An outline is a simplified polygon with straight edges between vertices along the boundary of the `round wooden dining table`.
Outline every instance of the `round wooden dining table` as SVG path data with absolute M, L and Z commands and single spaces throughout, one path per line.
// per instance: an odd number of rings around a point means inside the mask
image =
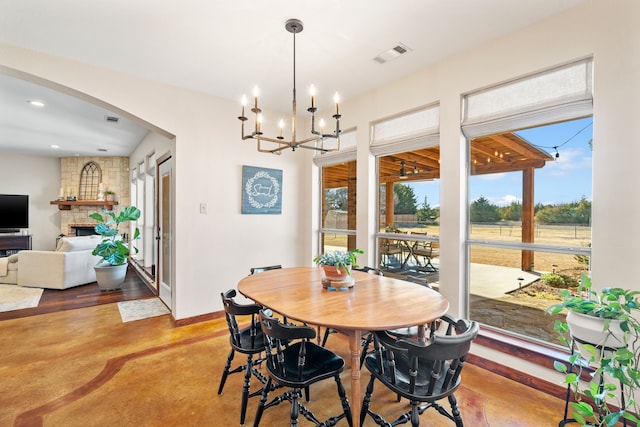
M 329 290 L 322 287 L 322 269 L 315 267 L 295 267 L 267 271 L 244 278 L 238 283 L 238 291 L 246 297 L 288 318 L 309 324 L 336 329 L 348 336 L 351 360 L 351 406 L 354 426 L 359 426 L 361 402 L 360 383 L 360 359 L 362 334 L 371 331 L 396 329 L 403 327 L 426 324 L 444 315 L 449 310 L 449 303 L 441 294 L 427 287 L 402 280 L 355 271 L 351 273 L 355 284 L 347 290 Z

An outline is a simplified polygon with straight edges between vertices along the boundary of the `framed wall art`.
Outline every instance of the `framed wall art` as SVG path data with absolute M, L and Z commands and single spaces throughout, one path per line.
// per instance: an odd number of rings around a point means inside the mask
M 242 170 L 242 201 L 241 214 L 281 214 L 282 206 L 282 170 L 256 167 L 243 165 Z

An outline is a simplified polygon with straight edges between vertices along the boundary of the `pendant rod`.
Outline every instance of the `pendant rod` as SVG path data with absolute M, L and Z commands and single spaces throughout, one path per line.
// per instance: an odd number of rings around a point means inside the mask
M 292 112 L 292 136 L 291 140 L 293 148 L 296 144 L 296 117 L 297 113 L 296 88 L 296 31 L 292 31 L 293 37 L 293 89 Z

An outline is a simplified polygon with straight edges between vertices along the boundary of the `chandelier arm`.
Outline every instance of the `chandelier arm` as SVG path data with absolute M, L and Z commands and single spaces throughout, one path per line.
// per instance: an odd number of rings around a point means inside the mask
M 323 153 L 337 151 L 340 149 L 338 148 L 333 148 L 331 149 L 318 147 L 303 145 L 299 145 L 298 148 L 310 149 L 311 150 L 319 151 Z
M 281 150 L 283 150 L 287 148 L 288 147 L 282 147 L 275 149 L 266 149 L 261 147 L 261 141 L 257 139 L 257 150 L 258 152 L 275 154 L 277 155 L 281 155 Z
M 288 147 L 292 146 L 296 144 L 295 141 L 290 141 L 282 140 L 275 138 L 267 137 L 263 135 L 259 135 L 261 136 L 251 136 L 249 137 L 257 140 L 275 143 L 283 146 Z

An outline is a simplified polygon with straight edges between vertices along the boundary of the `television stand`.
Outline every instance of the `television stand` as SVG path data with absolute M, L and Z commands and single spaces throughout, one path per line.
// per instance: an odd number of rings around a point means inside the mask
M 8 256 L 18 252 L 21 250 L 31 250 L 32 235 L 0 235 L 0 257 Z

